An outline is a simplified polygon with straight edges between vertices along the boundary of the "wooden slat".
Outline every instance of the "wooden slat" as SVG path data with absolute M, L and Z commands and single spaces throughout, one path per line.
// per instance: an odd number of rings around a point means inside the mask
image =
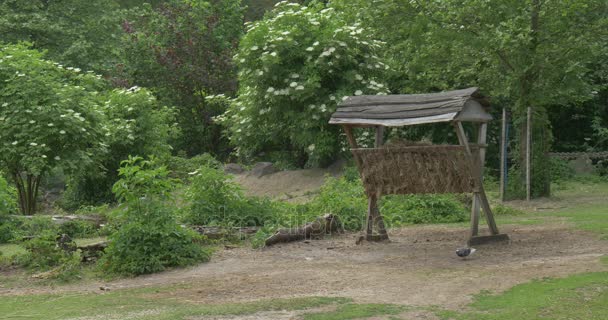
M 415 103 L 372 103 L 360 106 L 338 107 L 337 111 L 340 112 L 378 112 L 376 113 L 392 112 L 404 110 L 410 111 L 427 109 L 441 107 L 445 105 L 450 105 L 461 106 L 466 102 L 468 98 L 463 98 L 461 99 L 448 99 L 450 100 L 440 99 L 436 101 Z
M 331 124 L 336 124 L 354 126 L 362 126 L 366 127 L 379 125 L 388 127 L 392 127 L 413 125 L 420 124 L 444 122 L 448 122 L 453 120 L 457 114 L 457 112 L 425 117 L 402 119 L 382 119 L 342 118 L 331 118 L 329 122 Z
M 454 106 L 449 107 L 441 108 L 436 108 L 420 110 L 408 111 L 403 110 L 394 112 L 386 113 L 377 113 L 355 112 L 349 112 L 345 113 L 338 111 L 332 115 L 332 119 L 340 118 L 341 119 L 355 118 L 374 119 L 403 119 L 425 117 L 445 114 L 448 113 L 456 113 L 462 110 L 462 107 Z
M 468 96 L 474 96 L 477 92 L 479 88 L 473 87 L 473 88 L 435 93 L 427 94 L 388 95 L 376 95 L 354 96 L 350 97 L 341 103 L 340 106 L 356 106 L 374 104 L 408 103 L 425 102 L 433 101 L 439 99 L 446 99 L 463 97 Z

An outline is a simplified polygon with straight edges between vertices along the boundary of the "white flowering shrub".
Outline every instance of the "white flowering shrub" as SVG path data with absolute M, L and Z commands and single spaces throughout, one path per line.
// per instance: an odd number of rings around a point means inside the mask
M 132 155 L 154 156 L 163 160 L 169 157 L 171 152 L 169 141 L 177 132 L 173 110 L 160 104 L 151 92 L 143 88 L 133 87 L 129 89 L 116 89 L 99 94 L 99 100 L 106 119 L 102 127 L 105 133 L 103 138 L 104 150 L 96 154 L 94 158 L 95 162 L 93 166 L 83 167 L 70 177 L 67 191 L 64 195 L 62 206 L 67 209 L 76 209 L 84 205 L 93 205 L 113 201 L 112 186 L 119 179 L 118 170 L 122 161 Z
M 237 97 L 223 116 L 218 119 L 228 128 L 231 142 L 236 148 L 238 155 L 246 159 L 255 157 L 261 154 L 271 155 L 282 150 L 288 150 L 287 158 L 299 165 L 317 166 L 328 163 L 341 151 L 343 138 L 338 127 L 328 125 L 329 117 L 335 110 L 338 103 L 348 96 L 386 94 L 388 90 L 382 80 L 382 76 L 388 67 L 374 54 L 382 45 L 369 38 L 365 29 L 357 24 L 347 25 L 338 12 L 319 4 L 304 6 L 293 3 L 281 2 L 262 20 L 249 25 L 247 32 L 241 42 L 239 52 L 235 57 L 239 70 L 238 76 L 240 85 Z
M 57 165 L 69 171 L 90 161 L 91 157 L 100 146 L 100 139 L 103 135 L 101 125 L 104 116 L 96 102 L 96 92 L 93 88 L 99 84 L 96 76 L 83 72 L 76 68 L 67 68 L 42 58 L 42 53 L 30 49 L 25 45 L 0 45 L 0 114 L 0 168 L 4 169 L 13 179 L 17 188 L 20 206 L 23 213 L 32 214 L 36 212 L 36 197 L 41 176 Z

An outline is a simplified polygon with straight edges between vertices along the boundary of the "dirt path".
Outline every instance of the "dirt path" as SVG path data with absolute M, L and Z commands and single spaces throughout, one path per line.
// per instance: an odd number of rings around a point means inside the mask
M 590 234 L 574 230 L 568 225 L 558 220 L 541 226 L 503 226 L 503 230 L 511 236 L 512 243 L 481 246 L 472 258 L 463 261 L 454 254 L 455 248 L 461 246 L 466 235 L 463 227 L 427 226 L 393 230 L 390 243 L 367 243 L 355 245 L 355 234 L 348 234 L 330 239 L 282 245 L 261 250 L 242 248 L 223 250 L 214 256 L 213 261 L 195 267 L 106 283 L 99 282 L 54 288 L 18 289 L 0 289 L 0 295 L 23 294 L 40 292 L 83 291 L 98 292 L 100 284 L 113 289 L 179 284 L 187 284 L 170 293 L 171 297 L 202 303 L 220 303 L 307 296 L 325 296 L 350 297 L 359 302 L 393 303 L 419 306 L 438 305 L 448 308 L 456 308 L 470 301 L 473 295 L 483 290 L 500 291 L 535 278 L 564 276 L 575 273 L 608 270 L 599 261 L 599 257 L 608 253 L 608 245 Z

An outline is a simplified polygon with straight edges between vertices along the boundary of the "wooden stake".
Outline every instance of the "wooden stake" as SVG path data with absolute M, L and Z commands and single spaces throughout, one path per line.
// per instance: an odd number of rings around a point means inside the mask
M 499 188 L 500 196 L 501 201 L 505 202 L 505 187 L 506 189 L 505 182 L 505 170 L 507 165 L 506 152 L 507 145 L 506 144 L 506 137 L 507 117 L 506 108 L 503 108 L 502 113 L 502 124 L 500 149 L 500 184 Z
M 531 107 L 528 107 L 527 112 L 526 136 L 526 200 L 530 202 L 531 196 L 531 126 L 532 117 L 531 112 Z

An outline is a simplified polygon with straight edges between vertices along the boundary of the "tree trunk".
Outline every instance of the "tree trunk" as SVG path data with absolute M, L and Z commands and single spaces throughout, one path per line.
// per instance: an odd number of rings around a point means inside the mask
M 539 42 L 540 20 L 540 15 L 542 4 L 540 0 L 532 0 L 530 15 L 530 42 L 528 55 L 531 59 L 529 66 L 519 78 L 519 97 L 513 113 L 514 124 L 518 131 L 516 154 L 516 170 L 519 176 L 509 181 L 515 184 L 510 189 L 515 192 L 511 197 L 526 198 L 526 175 L 527 125 L 527 110 L 529 106 L 532 110 L 531 139 L 530 147 L 531 153 L 531 197 L 550 196 L 550 179 L 548 154 L 552 140 L 549 128 L 550 124 L 545 106 L 534 104 L 535 85 L 539 78 L 539 64 L 536 60 Z
M 32 215 L 36 213 L 37 209 L 37 196 L 38 198 L 39 185 L 41 177 L 29 173 L 25 173 L 25 180 L 24 177 L 24 173 L 18 171 L 14 171 L 12 175 L 18 192 L 19 203 L 20 209 L 22 214 L 27 215 Z

